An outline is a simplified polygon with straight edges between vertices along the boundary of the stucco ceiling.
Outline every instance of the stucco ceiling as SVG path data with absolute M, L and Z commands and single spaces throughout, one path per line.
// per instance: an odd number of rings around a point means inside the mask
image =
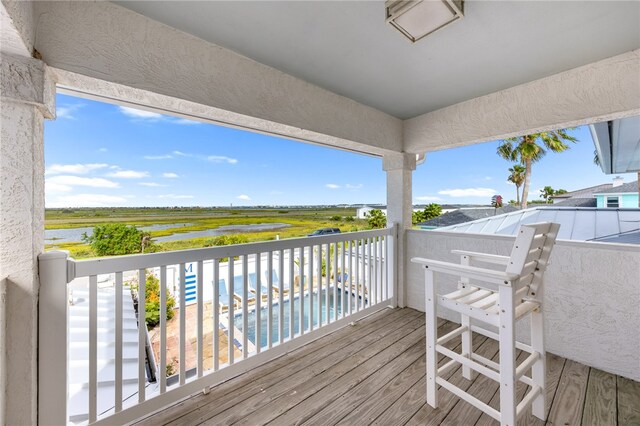
M 266 2 L 240 1 L 221 2 L 124 1 L 116 3 L 156 20 L 236 52 L 314 84 L 401 118 L 409 118 L 466 100 L 547 76 L 640 47 L 640 2 L 552 1 L 508 2 L 465 1 L 465 19 L 413 44 L 384 22 L 384 1 Z

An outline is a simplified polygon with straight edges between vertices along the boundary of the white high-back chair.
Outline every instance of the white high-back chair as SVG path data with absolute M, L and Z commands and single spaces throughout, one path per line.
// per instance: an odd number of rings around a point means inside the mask
M 546 421 L 545 381 L 546 371 L 543 326 L 543 316 L 541 306 L 543 298 L 543 277 L 560 225 L 553 223 L 523 224 L 518 233 L 510 256 L 503 256 L 456 250 L 451 252 L 461 255 L 461 263 L 457 264 L 422 258 L 413 258 L 412 262 L 422 264 L 425 269 L 426 301 L 427 403 L 436 409 L 438 405 L 438 384 L 497 420 L 504 426 L 514 426 L 517 420 L 531 404 L 534 416 Z M 461 364 L 463 378 L 472 379 L 472 369 L 500 383 L 500 411 L 496 410 L 443 378 L 445 374 Z M 499 364 L 474 353 L 472 349 L 472 335 L 473 331 L 499 341 Z M 437 305 L 461 313 L 461 327 L 439 338 L 436 333 Z M 435 273 L 451 274 L 460 277 L 459 289 L 446 295 L 437 295 Z M 515 322 L 527 316 L 531 316 L 531 346 L 515 341 Z M 532 387 L 520 403 L 516 405 L 516 384 L 518 380 Z M 444 347 L 445 342 L 462 335 L 461 353 L 457 353 Z M 471 261 L 500 265 L 505 268 L 499 271 L 471 266 Z M 531 353 L 520 365 L 516 365 L 516 348 Z M 437 352 L 452 360 L 437 368 Z M 474 321 L 498 327 L 498 334 L 476 325 Z M 531 376 L 524 375 L 530 368 L 532 372 Z

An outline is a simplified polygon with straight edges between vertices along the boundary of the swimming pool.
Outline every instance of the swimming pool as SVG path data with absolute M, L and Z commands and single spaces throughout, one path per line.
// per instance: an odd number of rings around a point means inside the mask
M 247 331 L 243 330 L 243 322 L 242 313 L 234 315 L 234 323 L 237 329 L 246 335 L 249 341 L 256 345 L 256 311 L 247 313 Z M 334 308 L 334 289 L 329 289 L 329 315 L 333 323 L 334 313 L 337 308 L 337 315 L 340 316 L 342 312 L 342 301 L 343 297 L 351 297 L 338 290 L 337 299 L 337 306 Z M 267 316 L 267 309 L 262 307 L 260 318 L 260 347 L 263 348 L 267 346 L 268 340 L 267 331 L 268 327 Z M 289 322 L 291 300 L 285 300 L 283 303 L 284 314 L 283 312 L 283 340 L 288 339 L 290 335 Z M 280 340 L 278 323 L 279 315 L 279 305 L 274 303 L 272 311 L 273 312 L 271 342 L 275 343 Z M 300 300 L 298 295 L 293 299 L 294 307 L 294 320 L 293 327 L 294 335 L 300 333 Z M 304 298 L 304 329 L 306 333 L 309 329 L 311 298 L 308 293 Z M 318 293 L 313 293 L 313 325 L 315 330 L 317 328 L 319 319 L 318 312 Z M 325 303 L 326 299 L 326 290 L 321 291 L 321 301 L 322 305 L 321 316 L 323 323 L 326 323 L 326 319 L 327 307 Z M 352 306 L 355 308 L 356 298 L 351 296 Z M 348 306 L 348 300 L 344 300 L 345 310 Z

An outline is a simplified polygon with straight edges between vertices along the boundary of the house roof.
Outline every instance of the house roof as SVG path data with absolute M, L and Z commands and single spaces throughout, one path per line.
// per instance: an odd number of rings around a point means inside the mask
M 588 198 L 593 197 L 593 193 L 600 192 L 612 187 L 614 185 L 611 183 L 607 183 L 585 188 L 576 190 L 568 192 L 563 194 L 554 195 L 549 198 L 555 199 L 578 198 Z
M 612 187 L 608 189 L 597 192 L 597 194 L 623 193 L 638 193 L 638 181 L 633 181 L 635 182 L 630 182 L 616 187 Z
M 569 207 L 597 207 L 597 200 L 594 196 L 590 198 L 574 198 L 562 199 L 558 201 L 553 204 L 554 206 Z
M 442 227 L 449 226 L 472 221 L 483 218 L 485 218 L 519 210 L 513 206 L 508 205 L 497 209 L 493 207 L 467 208 L 463 208 L 443 214 L 435 218 L 419 223 L 418 226 L 431 227 Z
M 640 209 L 618 209 L 608 208 L 604 209 L 592 208 L 546 206 L 536 206 L 536 207 L 450 226 L 438 229 L 444 231 L 509 235 L 515 235 L 522 224 L 550 221 L 560 224 L 558 239 L 585 241 L 602 241 L 620 236 L 616 242 L 623 242 L 630 237 L 621 238 L 622 235 L 640 231 Z

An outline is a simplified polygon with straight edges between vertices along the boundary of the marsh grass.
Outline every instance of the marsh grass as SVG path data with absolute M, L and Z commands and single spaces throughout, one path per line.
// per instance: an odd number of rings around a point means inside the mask
M 268 231 L 235 233 L 230 235 L 240 235 L 250 242 L 275 240 L 277 235 L 282 239 L 303 237 L 320 228 L 329 227 L 338 227 L 344 232 L 349 232 L 368 229 L 367 221 L 354 219 L 355 209 L 334 208 L 278 209 L 263 209 L 171 208 L 147 208 L 90 209 L 47 209 L 46 215 L 45 229 L 64 229 L 97 225 L 116 222 L 139 226 L 188 222 L 192 225 L 151 232 L 152 238 L 185 232 L 206 230 L 231 225 L 241 225 L 265 223 L 285 223 L 291 226 L 283 229 Z M 201 237 L 168 242 L 155 243 L 155 251 L 170 251 L 214 246 L 214 237 Z M 46 245 L 45 250 L 68 250 L 71 256 L 77 259 L 96 257 L 90 246 L 82 243 L 54 243 Z M 340 221 L 335 220 L 337 216 L 341 217 Z

